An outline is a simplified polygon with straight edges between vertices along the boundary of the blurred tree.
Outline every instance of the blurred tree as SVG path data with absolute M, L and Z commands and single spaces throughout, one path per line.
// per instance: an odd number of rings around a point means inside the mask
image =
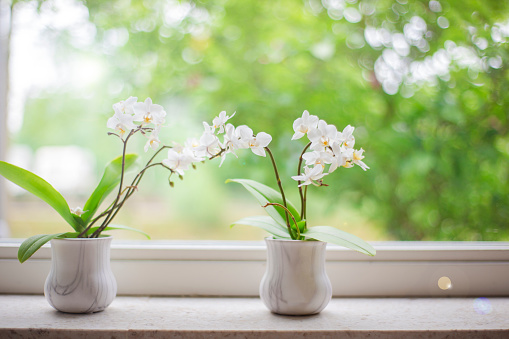
M 372 169 L 364 174 L 358 169 L 338 173 L 326 178 L 331 188 L 319 188 L 313 194 L 331 209 L 338 204 L 347 204 L 377 221 L 391 236 L 405 240 L 509 240 L 509 182 L 508 89 L 509 3 L 502 1 L 473 1 L 342 0 L 304 1 L 282 0 L 275 2 L 243 1 L 171 1 L 153 0 L 135 1 L 119 0 L 109 1 L 87 0 L 89 19 L 95 27 L 93 44 L 83 47 L 69 31 L 60 31 L 56 40 L 61 46 L 60 58 L 67 59 L 83 53 L 99 58 L 105 64 L 101 87 L 89 88 L 82 104 L 72 107 L 83 116 L 94 110 L 104 114 L 93 119 L 104 122 L 106 103 L 117 101 L 135 93 L 141 98 L 148 96 L 167 107 L 170 120 L 192 122 L 197 125 L 223 110 L 238 111 L 234 124 L 247 124 L 257 131 L 263 130 L 274 136 L 273 147 L 289 187 L 302 143 L 289 141 L 292 133 L 291 124 L 305 109 L 341 129 L 348 124 L 355 126 L 358 143 L 366 150 L 366 162 Z M 65 108 L 50 109 L 56 97 L 47 93 L 45 99 L 34 98 L 27 108 L 25 124 L 17 140 L 33 140 L 36 129 L 50 112 L 64 121 Z M 252 156 L 222 168 L 225 176 L 242 176 L 271 182 L 271 167 Z M 36 132 L 38 141 L 54 138 L 55 132 L 49 129 Z M 173 131 L 183 138 L 190 134 L 183 128 Z M 86 138 L 77 131 L 71 135 L 72 140 Z M 62 103 L 75 100 L 72 93 Z

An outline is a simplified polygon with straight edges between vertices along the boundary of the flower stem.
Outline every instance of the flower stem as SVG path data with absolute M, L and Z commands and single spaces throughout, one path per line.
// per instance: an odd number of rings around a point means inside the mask
M 285 208 L 285 213 L 286 223 L 287 227 L 290 227 L 289 214 L 287 207 L 286 197 L 285 196 L 281 181 L 274 158 L 272 153 L 268 147 L 264 147 L 271 159 L 275 174 L 278 186 L 282 197 L 283 205 Z M 293 236 L 292 233 L 289 234 L 293 237 Z
M 125 194 L 123 199 L 117 204 L 109 210 L 104 212 L 95 219 L 89 226 L 85 232 L 88 230 L 95 221 L 109 212 L 114 211 L 106 225 L 103 221 L 103 224 L 94 234 L 98 231 L 102 232 L 116 216 L 127 200 L 133 195 L 143 176 L 146 170 L 152 167 L 156 166 L 160 166 L 164 167 L 173 172 L 170 168 L 161 163 L 151 163 L 155 157 L 162 149 L 167 148 L 171 148 L 171 146 L 162 146 L 156 153 L 147 163 L 145 167 L 139 172 L 133 180 L 132 184 L 130 186 L 126 187 L 127 191 Z M 122 193 L 126 191 L 125 189 Z
M 147 170 L 152 167 L 157 166 L 161 166 L 166 168 L 172 172 L 174 171 L 172 170 L 165 165 L 161 163 L 157 163 L 149 164 L 152 159 L 147 164 L 137 175 L 134 179 L 131 185 L 127 187 L 127 192 L 122 200 L 117 207 L 115 212 L 112 218 L 110 219 L 113 219 L 127 200 L 128 199 L 133 195 L 139 184 L 146 170 Z
M 122 158 L 121 173 L 119 188 L 116 198 L 113 204 L 113 208 L 110 209 L 108 214 L 101 225 L 89 238 L 97 238 L 100 234 L 107 226 L 111 222 L 113 210 L 117 208 L 118 210 L 117 204 L 122 194 L 123 190 L 122 190 L 124 178 L 125 170 L 125 161 L 127 145 L 129 138 L 142 128 L 140 127 L 135 130 L 131 130 L 125 140 L 122 140 L 123 144 Z
M 307 209 L 306 211 L 307 203 L 307 192 L 308 186 L 305 186 L 304 191 L 302 202 L 303 210 L 303 214 L 301 218 L 301 220 L 305 220 L 307 217 Z M 307 227 L 307 224 L 306 222 L 304 229 L 308 228 Z
M 261 207 L 265 207 L 264 208 L 268 206 L 278 206 L 284 209 L 289 213 L 291 218 L 295 225 L 297 234 L 297 240 L 299 240 L 301 235 L 300 230 L 298 224 L 295 219 L 293 215 L 289 212 L 288 208 L 278 203 L 268 203 L 265 205 Z M 292 232 L 291 227 L 288 226 L 288 230 L 290 235 L 293 240 L 294 238 Z
M 299 193 L 301 201 L 301 212 L 300 214 L 301 220 L 305 220 L 306 210 L 306 198 L 304 192 L 303 194 L 302 186 L 300 186 L 301 182 L 302 181 L 298 181 L 297 183 L 299 191 Z M 303 156 L 307 149 L 311 146 L 312 142 L 309 142 L 305 147 L 301 153 L 299 159 L 297 175 L 300 176 L 302 167 Z M 307 191 L 307 186 L 306 188 L 306 193 Z

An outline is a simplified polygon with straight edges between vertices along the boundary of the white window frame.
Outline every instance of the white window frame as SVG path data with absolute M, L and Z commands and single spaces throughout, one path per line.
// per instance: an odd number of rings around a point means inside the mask
M 371 257 L 333 245 L 328 244 L 326 269 L 332 284 L 334 296 L 391 297 L 497 296 L 509 296 L 509 242 L 374 242 L 377 256 Z M 266 260 L 266 248 L 264 242 L 228 241 L 121 241 L 113 241 L 111 252 L 112 268 L 117 280 L 119 295 L 209 296 L 257 296 L 259 284 L 265 270 Z M 51 249 L 47 244 L 25 263 L 20 264 L 17 259 L 17 251 L 22 239 L 0 239 L 0 293 L 19 294 L 42 294 L 44 282 L 50 269 Z M 448 277 L 452 282 L 452 288 L 445 290 L 439 289 L 438 280 L 442 277 Z

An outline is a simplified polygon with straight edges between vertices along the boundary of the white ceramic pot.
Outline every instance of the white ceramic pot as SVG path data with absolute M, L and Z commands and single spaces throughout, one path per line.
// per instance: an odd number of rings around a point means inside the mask
M 102 311 L 112 302 L 116 295 L 117 289 L 116 281 L 110 266 L 110 253 L 111 237 L 94 238 L 56 239 L 51 240 L 52 256 L 51 270 L 47 278 L 44 291 L 46 299 L 52 307 L 60 311 L 70 313 L 90 313 Z
M 283 240 L 266 238 L 267 250 L 267 269 L 260 286 L 260 296 L 265 305 L 274 313 L 286 315 L 309 315 L 321 312 L 328 304 L 332 295 L 331 284 L 325 270 L 325 251 L 327 243 L 319 241 L 309 241 Z

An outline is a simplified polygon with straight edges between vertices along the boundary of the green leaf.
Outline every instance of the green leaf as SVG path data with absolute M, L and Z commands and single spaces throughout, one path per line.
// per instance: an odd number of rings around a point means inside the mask
M 232 227 L 235 225 L 247 225 L 257 227 L 263 229 L 268 232 L 280 238 L 287 239 L 292 239 L 288 233 L 288 229 L 284 226 L 278 223 L 272 218 L 268 216 L 252 216 L 250 217 L 246 217 L 235 222 L 230 226 Z
M 327 226 L 315 226 L 310 228 L 303 234 L 306 238 L 310 238 L 343 246 L 350 249 L 355 250 L 368 255 L 373 256 L 376 254 L 376 250 L 369 244 L 360 238 L 352 234 L 345 232 L 333 227 Z
M 272 203 L 278 203 L 284 206 L 281 194 L 270 187 L 252 180 L 246 179 L 228 179 L 225 183 L 234 182 L 243 185 L 258 201 L 263 206 L 269 202 Z M 286 226 L 285 210 L 283 208 L 276 206 L 267 206 L 265 209 L 268 214 L 278 223 Z M 291 202 L 286 198 L 287 207 L 298 223 L 301 219 L 299 213 Z M 291 224 L 293 224 L 293 220 L 289 220 Z
M 62 233 L 53 234 L 47 235 L 48 234 L 36 235 L 31 237 L 25 240 L 20 246 L 18 252 L 18 260 L 22 263 L 28 259 L 38 250 L 45 244 L 52 239 L 57 238 L 76 238 L 79 233 L 77 232 L 64 232 Z
M 151 239 L 149 235 L 146 233 L 140 230 L 126 226 L 120 225 L 108 225 L 104 230 L 104 231 L 115 230 L 127 230 L 136 232 L 142 234 L 148 239 L 150 240 Z M 89 233 L 92 233 L 96 231 L 99 227 L 99 226 L 95 227 L 92 227 Z
M 297 224 L 301 233 L 304 232 L 306 225 L 306 220 L 302 220 L 298 222 L 297 223 Z M 294 225 L 293 226 L 294 228 Z
M 119 156 L 107 164 L 102 177 L 98 185 L 86 203 L 83 209 L 85 212 L 81 217 L 86 226 L 88 224 L 95 214 L 100 205 L 103 201 L 117 186 L 120 182 L 122 169 L 122 156 Z M 134 154 L 126 154 L 125 159 L 125 172 L 136 162 L 138 155 Z
M 75 220 L 66 201 L 61 194 L 46 181 L 33 173 L 26 170 L 3 161 L 0 161 L 0 174 L 8 180 L 28 191 L 44 201 L 49 205 L 63 217 L 63 219 L 77 231 L 82 230 L 82 226 Z

